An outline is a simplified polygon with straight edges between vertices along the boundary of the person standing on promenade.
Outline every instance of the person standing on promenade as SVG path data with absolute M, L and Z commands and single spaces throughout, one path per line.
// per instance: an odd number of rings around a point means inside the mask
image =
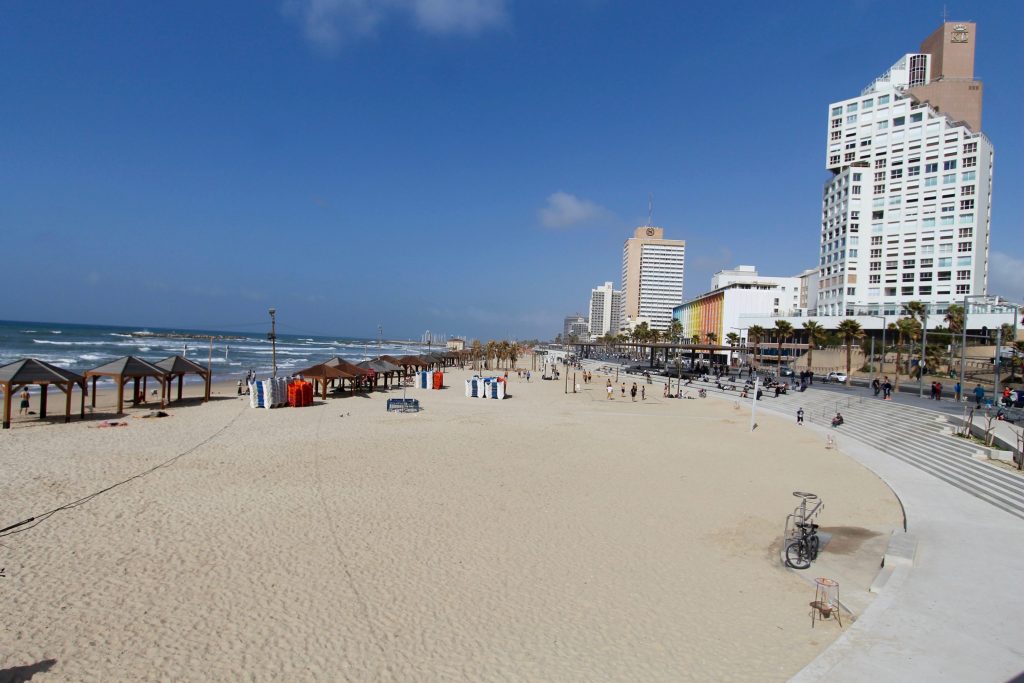
M 942 386 L 941 382 L 935 382 L 935 400 L 939 401 L 941 400 Z
M 800 407 L 797 412 L 796 415 L 797 420 L 797 424 L 802 426 L 804 422 L 804 411 L 802 407 Z
M 612 384 L 611 379 L 607 379 L 606 390 L 608 400 L 613 400 L 613 388 Z
M 976 407 L 981 408 L 983 400 L 984 400 L 985 392 L 984 388 L 979 383 L 974 390 L 974 394 L 976 399 Z
M 30 402 L 30 394 L 26 386 L 21 392 L 20 395 L 20 400 L 19 415 L 24 415 L 28 413 Z
M 954 397 L 956 402 L 961 402 L 961 385 L 959 381 L 957 381 L 954 386 Z
M 881 388 L 881 384 L 876 376 L 872 381 L 871 385 L 875 396 L 877 397 L 879 395 Z
M 882 384 L 883 396 L 883 400 L 891 400 L 892 385 L 890 381 L 887 376 L 884 376 Z
M 641 391 L 641 399 L 642 401 L 645 400 L 646 396 L 645 395 L 645 386 L 641 386 L 640 393 Z
M 621 386 L 621 396 L 624 400 L 624 398 L 626 394 L 626 385 L 624 381 Z

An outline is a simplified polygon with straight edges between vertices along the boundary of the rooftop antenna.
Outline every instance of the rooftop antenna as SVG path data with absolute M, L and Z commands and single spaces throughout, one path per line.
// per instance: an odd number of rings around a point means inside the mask
M 943 6 L 942 16 L 943 24 L 947 23 L 948 21 L 948 16 L 947 7 L 945 3 Z
M 649 206 L 647 226 L 653 226 L 652 220 L 653 210 L 653 194 L 649 192 Z

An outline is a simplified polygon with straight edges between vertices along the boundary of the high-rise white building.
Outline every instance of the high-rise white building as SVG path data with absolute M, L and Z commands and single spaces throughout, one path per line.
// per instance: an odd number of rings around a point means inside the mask
M 579 313 L 564 317 L 562 338 L 566 339 L 575 338 L 585 340 L 589 337 L 589 324 L 587 318 Z
M 823 192 L 818 287 L 816 309 L 817 316 L 897 315 L 908 301 L 920 300 L 939 312 L 968 294 L 986 294 L 993 159 L 993 145 L 980 130 L 982 84 L 973 78 L 975 25 L 968 22 L 947 22 L 924 41 L 919 52 L 905 55 L 855 97 L 831 103 L 828 109 L 826 168 L 833 173 Z
M 608 333 L 617 334 L 620 327 L 620 312 L 622 305 L 622 292 L 614 289 L 612 282 L 605 282 L 604 285 L 592 289 L 590 303 L 589 329 L 591 337 L 595 339 L 603 336 Z
M 646 320 L 652 329 L 667 330 L 671 322 L 673 308 L 682 303 L 683 295 L 685 248 L 685 240 L 664 239 L 664 228 L 649 226 L 637 227 L 633 237 L 626 240 L 623 249 L 622 282 L 622 309 L 620 316 L 624 325 L 631 321 Z

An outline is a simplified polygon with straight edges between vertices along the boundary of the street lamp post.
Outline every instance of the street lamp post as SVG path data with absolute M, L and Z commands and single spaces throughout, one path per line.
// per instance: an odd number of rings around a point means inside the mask
M 742 333 L 750 329 L 747 327 L 736 327 L 730 326 L 730 330 L 735 330 L 740 333 L 740 340 L 741 348 L 746 349 L 746 337 Z M 749 355 L 748 351 L 746 355 Z
M 271 307 L 268 311 L 271 319 L 271 332 L 267 335 L 272 344 L 272 377 L 276 377 L 277 372 L 276 357 L 276 309 Z
M 382 326 L 378 324 L 378 359 L 382 354 Z
M 958 382 L 961 388 L 961 396 L 966 397 L 966 387 L 964 382 L 966 373 L 966 356 L 967 326 L 969 299 L 982 299 L 989 298 L 989 295 L 980 294 L 964 295 L 963 306 L 962 337 L 959 377 Z
M 881 328 L 882 334 L 882 361 L 884 365 L 885 353 L 885 346 L 886 320 L 885 315 L 867 314 L 864 316 L 867 317 L 878 318 L 882 320 L 882 324 Z M 874 380 L 876 376 L 874 352 L 874 338 L 872 335 L 871 346 L 871 357 L 872 379 Z
M 919 363 L 919 398 L 923 398 L 923 375 L 925 367 L 927 346 L 927 326 L 928 304 L 924 304 L 924 310 L 922 314 L 922 336 L 921 357 Z

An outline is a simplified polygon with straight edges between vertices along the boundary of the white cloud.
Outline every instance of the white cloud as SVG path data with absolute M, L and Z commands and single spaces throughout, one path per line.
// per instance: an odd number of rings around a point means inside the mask
M 610 214 L 608 210 L 592 202 L 561 191 L 557 191 L 546 198 L 546 205 L 538 210 L 540 221 L 545 227 L 554 228 L 565 228 L 579 223 L 588 222 L 602 221 L 608 218 Z
M 412 7 L 418 26 L 429 32 L 438 33 L 456 33 L 475 34 L 485 29 L 500 26 L 506 22 L 505 0 L 413 0 Z
M 434 34 L 461 34 L 474 35 L 486 29 L 503 25 L 507 21 L 506 0 L 284 0 L 283 12 L 300 23 L 307 39 L 319 49 L 334 50 L 347 43 L 376 33 L 378 26 L 393 18 L 410 20 L 421 31 Z
M 998 251 L 990 251 L 988 292 L 993 295 L 998 295 L 1014 301 L 1024 300 L 1024 282 L 1020 276 L 1024 271 L 1024 260 Z

